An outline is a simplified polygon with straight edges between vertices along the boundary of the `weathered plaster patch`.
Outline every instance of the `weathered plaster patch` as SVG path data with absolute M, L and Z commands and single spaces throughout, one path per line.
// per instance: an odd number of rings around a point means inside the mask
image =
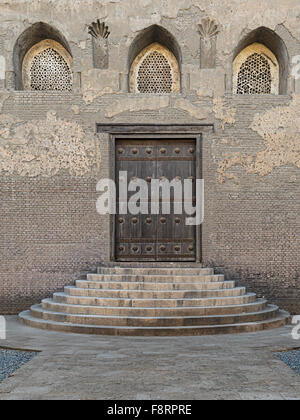
M 252 165 L 253 161 L 253 156 L 242 155 L 239 153 L 235 153 L 235 154 L 231 156 L 224 159 L 220 164 L 218 168 L 218 175 L 219 173 L 218 179 L 219 183 L 223 184 L 227 180 L 232 180 L 235 184 L 239 184 L 239 181 L 237 176 L 232 173 L 227 172 L 230 168 L 238 165 L 242 166 L 246 171 L 248 167 Z
M 10 96 L 9 94 L 4 94 L 0 96 L 0 112 L 1 114 L 5 101 L 6 103 L 7 98 L 8 100 Z
M 183 73 L 189 74 L 189 78 L 190 90 L 195 91 L 199 97 L 221 97 L 224 95 L 225 87 L 225 74 L 224 69 L 220 68 L 206 69 L 200 69 L 199 71 L 199 66 L 191 65 L 187 65 L 183 66 Z
M 5 80 L 6 68 L 6 60 L 4 56 L 0 55 L 0 80 Z
M 83 99 L 86 104 L 90 104 L 94 102 L 97 98 L 101 97 L 107 94 L 111 94 L 115 93 L 111 87 L 106 87 L 101 90 L 96 91 L 91 89 L 92 90 L 87 90 L 82 92 L 83 95 Z
M 156 24 L 160 24 L 161 20 L 161 15 L 158 13 L 154 13 L 148 18 L 134 17 L 130 17 L 129 20 L 129 26 L 132 32 L 137 32 L 152 25 Z
M 85 41 L 81 41 L 76 45 L 83 50 L 87 49 L 86 48 L 86 41 L 84 40 Z
M 76 105 L 74 106 L 72 106 L 72 111 L 73 111 L 75 115 L 79 115 L 80 111 L 79 107 Z
M 0 173 L 5 176 L 15 174 L 24 177 L 34 177 L 38 176 L 49 177 L 56 175 L 61 171 L 68 171 L 71 176 L 83 176 L 91 172 L 92 167 L 97 164 L 95 154 L 95 148 L 94 139 L 89 137 L 78 124 L 72 121 L 68 121 L 58 118 L 55 113 L 50 111 L 45 120 L 33 120 L 29 122 L 25 122 L 15 119 L 9 115 L 0 115 Z
M 87 104 L 94 102 L 96 98 L 104 96 L 106 94 L 114 94 L 119 93 L 119 73 L 113 71 L 94 69 L 90 69 L 90 70 L 82 72 L 82 93 L 84 102 Z
M 221 139 L 221 142 L 219 143 L 226 145 L 233 146 L 237 146 L 239 143 L 235 138 L 231 137 L 229 138 L 225 138 Z
M 155 97 L 145 96 L 146 97 L 134 98 L 123 98 L 116 102 L 110 107 L 107 109 L 106 118 L 112 118 L 115 116 L 128 111 L 131 112 L 135 112 L 149 110 L 157 110 L 169 107 L 170 101 L 169 96 L 159 96 Z
M 236 166 L 241 166 L 248 174 L 256 174 L 262 177 L 271 174 L 274 169 L 287 165 L 293 165 L 300 169 L 300 116 L 299 112 L 300 102 L 300 95 L 295 95 L 290 105 L 282 107 L 275 107 L 261 114 L 256 114 L 251 125 L 251 129 L 259 134 L 263 140 L 265 148 L 254 155 L 244 155 L 237 153 L 223 160 L 219 166 L 218 170 L 220 183 L 224 183 L 226 179 L 232 179 L 233 174 L 228 173 L 229 169 Z
M 300 95 L 296 95 L 289 106 L 274 108 L 262 114 L 256 114 L 251 126 L 252 130 L 258 133 L 263 138 L 266 149 L 260 152 L 256 156 L 256 160 L 253 171 L 262 176 L 266 175 L 272 172 L 274 168 L 289 164 L 294 165 L 300 169 L 300 116 L 299 112 L 300 104 Z
M 174 108 L 183 110 L 187 112 L 193 117 L 200 120 L 205 119 L 207 119 L 211 113 L 211 109 L 203 107 L 198 107 L 189 102 L 188 100 L 182 98 L 175 101 Z
M 236 112 L 236 108 L 231 108 L 226 106 L 222 98 L 218 97 L 213 100 L 213 111 L 215 115 L 216 119 L 221 120 L 222 122 L 221 126 L 223 131 L 225 128 L 226 124 L 231 125 L 235 124 L 236 120 L 235 121 Z
M 200 98 L 212 98 L 213 96 L 213 90 L 206 86 L 203 86 L 197 90 L 197 94 L 199 97 Z
M 187 10 L 191 8 L 192 2 L 185 0 L 174 0 L 170 1 L 154 0 L 155 1 L 141 0 L 135 3 L 137 4 L 132 4 L 132 0 L 131 0 L 131 4 L 127 6 L 131 8 L 132 10 L 136 10 L 141 7 L 143 8 L 143 15 L 136 13 L 129 18 L 129 26 L 132 32 L 136 32 L 148 27 L 154 24 L 160 24 L 163 18 L 174 19 L 178 16 L 179 12 L 183 10 Z M 144 16 L 142 18 L 136 16 Z

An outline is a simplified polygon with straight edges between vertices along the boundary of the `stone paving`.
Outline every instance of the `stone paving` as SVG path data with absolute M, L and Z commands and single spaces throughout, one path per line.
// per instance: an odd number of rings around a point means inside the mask
M 91 336 L 44 331 L 23 326 L 18 322 L 17 317 L 7 317 L 8 335 L 7 340 L 0 341 L 0 346 L 21 349 L 41 351 L 34 359 L 15 372 L 14 376 L 0 383 L 0 400 L 31 399 L 101 399 L 105 400 L 174 399 L 188 400 L 241 399 L 300 399 L 300 377 L 274 355 L 276 351 L 300 347 L 300 341 L 293 340 L 291 335 L 292 325 L 264 332 L 233 335 L 163 338 L 127 338 L 99 336 Z

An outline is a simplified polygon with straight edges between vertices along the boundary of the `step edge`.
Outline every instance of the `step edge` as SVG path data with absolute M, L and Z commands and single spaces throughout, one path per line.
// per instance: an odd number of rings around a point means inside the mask
M 254 316 L 257 315 L 270 313 L 279 311 L 279 307 L 275 305 L 270 305 L 265 309 L 258 312 L 254 312 L 235 314 L 213 315 L 192 316 L 188 316 L 158 317 L 148 317 L 142 316 L 138 317 L 124 316 L 97 315 L 87 314 L 74 314 L 59 312 L 55 312 L 47 309 L 43 309 L 40 305 L 33 305 L 29 311 L 37 311 L 35 312 L 50 314 L 64 316 L 74 316 L 80 318 L 88 317 L 91 318 L 100 319 L 104 318 L 111 319 L 120 319 L 143 320 L 172 320 L 179 319 L 177 320 L 186 319 L 207 319 L 217 318 L 240 317 Z
M 87 325 L 76 324 L 45 320 L 43 319 L 35 318 L 30 315 L 30 311 L 25 311 L 19 314 L 19 319 L 27 319 L 34 323 L 42 323 L 50 325 L 66 326 L 70 328 L 74 327 L 84 329 L 92 328 L 96 330 L 99 329 L 105 330 L 136 331 L 147 331 L 151 330 L 156 331 L 174 331 L 183 330 L 188 331 L 193 329 L 204 330 L 232 328 L 238 328 L 250 326 L 261 325 L 266 325 L 277 322 L 275 321 L 287 320 L 287 324 L 290 318 L 290 314 L 284 311 L 280 310 L 278 316 L 270 320 L 257 321 L 246 323 L 221 325 L 199 326 L 159 327 L 155 327 L 151 326 L 147 327 L 137 327 L 123 326 L 113 327 L 109 326 Z
M 113 300 L 130 301 L 142 301 L 140 302 L 149 301 L 158 301 L 156 300 L 165 301 L 174 301 L 189 300 L 194 301 L 203 300 L 230 299 L 235 298 L 250 297 L 254 297 L 257 295 L 254 293 L 246 293 L 245 295 L 228 297 L 224 297 L 192 298 L 185 298 L 187 299 L 181 298 L 160 298 L 158 299 L 154 298 L 150 299 L 144 298 L 115 298 L 101 297 L 79 296 L 74 296 L 66 294 L 62 292 L 57 292 L 53 294 L 53 296 L 58 297 L 76 298 L 89 299 Z

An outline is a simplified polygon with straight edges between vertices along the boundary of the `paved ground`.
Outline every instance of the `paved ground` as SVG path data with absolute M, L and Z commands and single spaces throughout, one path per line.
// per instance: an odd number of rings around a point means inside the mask
M 42 352 L 12 376 L 0 384 L 0 400 L 13 399 L 118 399 L 122 400 L 151 399 L 283 399 L 300 399 L 300 377 L 275 356 L 272 352 L 280 350 L 300 347 L 300 341 L 293 340 L 291 336 L 291 326 L 265 332 L 237 335 L 198 337 L 164 338 L 128 338 L 89 336 L 42 331 L 20 325 L 15 317 L 7 317 L 8 336 L 6 341 L 0 341 L 0 346 L 21 349 L 38 350 Z

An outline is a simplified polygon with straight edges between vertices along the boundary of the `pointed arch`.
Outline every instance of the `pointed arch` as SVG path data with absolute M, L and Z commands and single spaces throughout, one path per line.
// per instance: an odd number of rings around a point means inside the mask
M 279 94 L 279 64 L 274 54 L 266 47 L 262 44 L 258 43 L 254 43 L 244 49 L 238 54 L 233 63 L 233 92 L 237 94 Z
M 72 58 L 65 48 L 57 42 L 49 39 L 46 39 L 33 46 L 26 54 L 23 60 L 22 69 L 22 78 L 24 90 L 49 91 L 72 91 Z
M 154 43 L 144 49 L 135 59 L 131 67 L 130 74 L 130 92 L 137 93 L 157 93 L 159 94 L 176 93 L 180 92 L 180 75 L 179 66 L 176 57 L 167 49 L 158 43 Z
M 62 50 L 64 49 L 68 55 L 72 58 L 71 50 L 69 45 L 65 37 L 61 33 L 61 32 L 54 27 L 46 23 L 42 22 L 37 22 L 30 27 L 25 30 L 18 38 L 15 44 L 13 54 L 13 61 L 15 72 L 15 90 L 24 90 L 23 77 L 23 62 L 26 55 L 34 46 L 46 40 L 53 41 L 60 45 Z
M 233 93 L 237 93 L 237 84 L 235 83 L 237 76 L 237 69 L 236 63 L 238 63 L 244 55 L 245 61 L 252 55 L 251 59 L 254 66 L 261 66 L 260 71 L 265 72 L 264 77 L 267 77 L 268 71 L 267 67 L 270 67 L 271 76 L 273 77 L 271 91 L 270 93 L 286 94 L 287 92 L 289 65 L 289 58 L 287 49 L 285 44 L 279 35 L 271 29 L 265 27 L 261 27 L 252 31 L 242 39 L 235 50 L 233 57 Z M 278 81 L 276 81 L 276 72 L 277 74 Z M 248 51 L 252 53 L 247 55 Z M 257 51 L 254 50 L 257 46 Z
M 133 81 L 133 77 L 138 75 L 137 71 L 141 65 L 148 66 L 149 70 L 152 64 L 146 60 L 153 61 L 153 64 L 157 63 L 160 68 L 168 73 L 169 71 L 168 66 L 171 70 L 172 82 L 171 92 L 179 92 L 181 88 L 181 67 L 182 57 L 180 47 L 176 39 L 170 32 L 158 25 L 153 25 L 150 27 L 145 29 L 135 38 L 130 47 L 128 57 L 128 87 L 130 92 L 138 92 L 137 83 Z M 167 77 L 165 77 L 166 82 Z

